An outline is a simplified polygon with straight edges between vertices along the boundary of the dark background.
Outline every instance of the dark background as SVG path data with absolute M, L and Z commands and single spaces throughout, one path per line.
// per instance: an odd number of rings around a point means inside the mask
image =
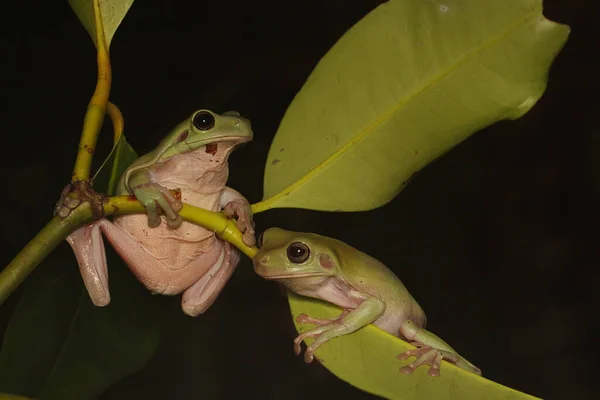
M 599 294 L 597 236 L 600 175 L 600 126 L 598 119 L 600 78 L 598 6 L 594 1 L 545 1 L 545 16 L 572 26 L 571 37 L 552 67 L 547 92 L 530 112 L 517 121 L 499 123 L 476 134 L 419 173 L 396 199 L 380 209 L 359 213 L 328 213 L 291 209 L 269 211 L 256 216 L 258 233 L 271 226 L 332 235 L 376 257 L 395 271 L 427 312 L 430 328 L 481 368 L 488 379 L 547 399 L 589 399 L 597 392 L 600 325 L 596 317 Z M 114 76 L 111 99 L 124 113 L 127 139 L 139 153 L 150 151 L 169 129 L 196 109 L 237 110 L 252 121 L 256 139 L 231 157 L 231 185 L 253 202 L 261 200 L 264 165 L 270 142 L 285 110 L 319 59 L 350 26 L 381 2 L 372 0 L 284 1 L 277 2 L 144 0 L 135 2 L 110 47 Z M 1 159 L 4 182 L 2 193 L 1 265 L 6 265 L 51 217 L 54 204 L 71 174 L 84 113 L 95 84 L 95 49 L 65 0 L 3 3 L 1 31 L 2 131 Z M 255 276 L 246 257 L 220 297 L 208 313 L 193 320 L 179 310 L 180 297 L 163 299 L 172 311 L 158 350 L 146 368 L 111 387 L 101 399 L 264 398 L 329 398 L 334 395 L 355 399 L 373 397 L 337 379 L 317 363 L 306 365 L 292 351 L 293 329 L 286 302 L 276 286 Z M 72 264 L 72 274 L 79 274 L 67 243 L 58 247 L 52 261 Z M 22 291 L 18 290 L 0 310 L 0 327 L 3 331 Z M 111 141 L 110 124 L 106 123 L 99 150 L 105 155 Z

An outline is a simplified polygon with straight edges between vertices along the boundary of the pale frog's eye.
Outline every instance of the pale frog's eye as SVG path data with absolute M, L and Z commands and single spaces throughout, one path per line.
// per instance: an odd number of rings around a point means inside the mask
M 213 115 L 210 112 L 204 111 L 196 114 L 193 119 L 193 124 L 196 129 L 205 131 L 213 128 L 215 124 L 215 120 Z
M 297 264 L 301 263 L 305 261 L 309 258 L 310 254 L 310 250 L 308 246 L 301 242 L 294 242 L 288 246 L 287 251 L 287 256 L 290 261 Z

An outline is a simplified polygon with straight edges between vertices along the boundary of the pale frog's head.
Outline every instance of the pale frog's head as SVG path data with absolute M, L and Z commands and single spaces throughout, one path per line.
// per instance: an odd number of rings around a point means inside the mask
M 266 279 L 278 281 L 286 285 L 288 280 L 303 278 L 323 278 L 335 276 L 339 273 L 338 266 L 338 258 L 334 250 L 330 245 L 328 238 L 316 234 L 287 231 L 279 228 L 270 228 L 261 235 L 258 242 L 260 249 L 253 259 L 254 268 L 257 274 Z
M 229 152 L 239 144 L 252 140 L 253 136 L 250 121 L 234 111 L 218 114 L 206 109 L 202 109 L 195 112 L 186 120 L 179 124 L 165 139 L 164 150 L 157 161 L 164 160 L 174 155 L 192 152 L 199 149 L 204 148 L 208 157 L 226 158 Z

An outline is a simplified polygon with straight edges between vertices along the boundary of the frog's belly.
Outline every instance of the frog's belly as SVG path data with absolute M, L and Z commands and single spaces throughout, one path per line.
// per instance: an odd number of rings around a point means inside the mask
M 147 223 L 147 217 L 143 215 L 133 215 L 115 219 L 115 228 L 119 230 L 132 239 L 127 245 L 133 248 L 125 248 L 120 252 L 130 269 L 143 284 L 152 292 L 170 295 L 177 294 L 190 287 L 207 273 L 218 260 L 223 250 L 223 243 L 215 238 L 214 234 L 196 225 L 184 222 L 180 228 L 176 230 L 168 229 L 164 223 L 156 228 L 148 228 Z
M 184 268 L 192 261 L 211 251 L 216 242 L 214 233 L 194 224 L 184 221 L 178 230 L 168 228 L 162 216 L 163 221 L 157 228 L 148 228 L 147 216 L 139 214 L 115 219 L 114 223 L 132 236 L 151 257 L 168 269 L 177 270 Z
M 213 232 L 194 224 L 184 221 L 178 229 L 171 229 L 167 227 L 165 217 L 161 216 L 162 223 L 157 228 L 149 228 L 148 223 L 148 218 L 146 214 L 134 214 L 115 218 L 113 222 L 116 226 L 129 234 L 135 241 L 144 255 L 141 260 L 126 260 L 132 271 L 150 290 L 166 294 L 178 293 L 190 286 L 203 276 L 213 265 L 217 261 L 221 251 L 222 245 Z M 200 195 L 182 191 L 182 201 L 206 209 L 217 211 L 220 194 Z

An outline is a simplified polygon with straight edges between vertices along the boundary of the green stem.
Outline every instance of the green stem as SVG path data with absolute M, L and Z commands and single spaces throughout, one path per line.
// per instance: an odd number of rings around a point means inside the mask
M 0 274 L 0 306 L 44 259 L 71 233 L 83 225 L 93 220 L 92 211 L 89 203 L 85 202 L 79 206 L 66 218 L 62 220 L 58 217 L 54 217 L 17 255 Z M 235 246 L 250 258 L 254 257 L 258 249 L 254 247 L 248 247 L 243 242 L 241 233 L 237 227 L 235 221 L 228 218 L 222 214 L 185 204 L 180 213 L 184 220 L 194 223 L 216 233 L 217 236 Z M 143 213 L 145 208 L 132 196 L 115 196 L 104 199 L 104 216 Z
M 69 218 L 62 220 L 58 217 L 54 217 L 17 255 L 0 273 L 0 306 L 8 297 L 55 248 L 60 243 L 79 225 L 86 216 L 91 216 L 91 209 L 88 203 L 84 203 L 74 211 Z

